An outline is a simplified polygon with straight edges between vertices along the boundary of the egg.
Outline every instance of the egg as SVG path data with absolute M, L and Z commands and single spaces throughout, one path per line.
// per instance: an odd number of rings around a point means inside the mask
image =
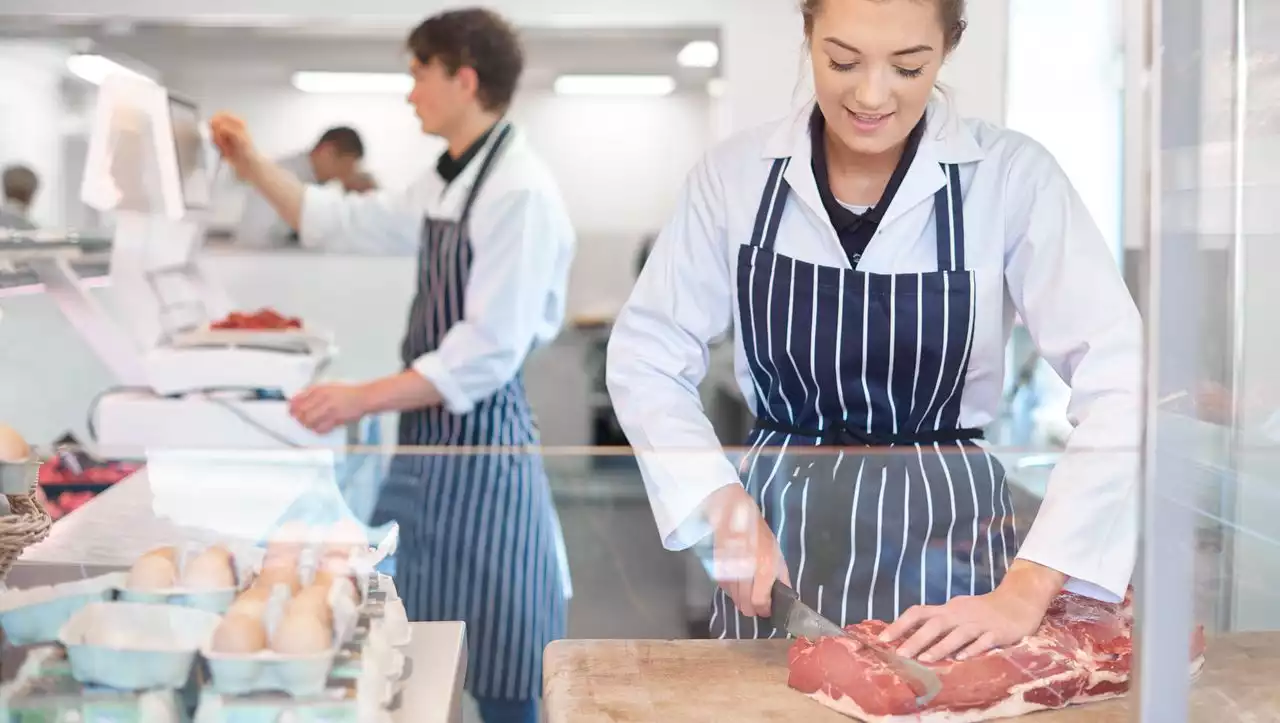
M 287 655 L 308 655 L 326 651 L 332 646 L 332 630 L 323 620 L 313 615 L 310 609 L 295 609 L 282 617 L 274 633 L 271 643 L 272 649 L 279 653 Z
M 289 601 L 286 607 L 285 615 L 289 615 L 301 611 L 306 611 L 324 621 L 326 625 L 332 625 L 333 613 L 328 601 L 329 588 L 313 585 L 303 589 Z
M 228 613 L 215 630 L 212 641 L 213 650 L 220 653 L 239 654 L 248 654 L 260 651 L 267 647 L 267 634 L 261 619 L 245 615 Z
M 291 521 L 283 524 L 272 536 L 268 544 L 268 556 L 273 553 L 287 555 L 291 553 L 295 556 L 308 544 L 311 536 L 310 527 L 301 521 Z
M 236 587 L 236 579 L 232 554 L 225 547 L 214 546 L 207 549 L 186 563 L 182 572 L 183 586 L 201 590 L 227 589 Z
M 178 570 L 176 562 L 176 555 L 170 547 L 147 553 L 137 560 L 131 569 L 127 578 L 128 589 L 142 591 L 155 591 L 171 589 L 177 584 Z
M 345 518 L 330 526 L 325 532 L 323 553 L 325 556 L 332 555 L 347 557 L 353 552 L 361 552 L 368 549 L 368 539 L 364 527 L 354 520 Z
M 254 586 L 237 596 L 228 609 L 227 615 L 242 615 L 261 621 L 265 615 L 272 590 L 267 586 Z
M 302 588 L 297 567 L 289 564 L 271 564 L 264 566 L 254 583 L 255 586 L 261 586 L 269 590 L 276 584 L 282 584 L 287 585 L 292 595 Z
M 359 592 L 354 582 L 347 575 L 337 575 L 325 570 L 321 570 L 317 572 L 312 584 L 314 586 L 321 587 L 327 591 L 331 589 L 334 584 L 338 585 L 341 593 L 357 605 L 359 604 Z
M 351 564 L 349 556 L 345 553 L 327 553 L 319 560 L 318 567 L 318 571 L 322 572 L 326 572 L 333 576 L 347 576 L 351 574 Z
M 31 455 L 31 450 L 28 444 L 16 430 L 6 425 L 0 425 L 0 462 L 14 463 L 27 461 Z

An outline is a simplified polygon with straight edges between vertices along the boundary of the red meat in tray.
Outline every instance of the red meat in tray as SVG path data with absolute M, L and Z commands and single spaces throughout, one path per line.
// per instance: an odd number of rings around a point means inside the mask
M 287 317 L 270 308 L 264 308 L 254 312 L 232 312 L 224 319 L 212 323 L 211 328 L 217 330 L 266 330 L 277 331 L 302 328 L 302 321 L 296 317 Z

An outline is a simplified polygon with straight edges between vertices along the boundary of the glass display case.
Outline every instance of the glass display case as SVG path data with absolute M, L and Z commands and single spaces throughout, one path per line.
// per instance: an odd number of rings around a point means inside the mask
M 1127 230 L 1147 239 L 1142 300 L 1148 330 L 1147 387 L 1148 396 L 1142 503 L 1143 548 L 1137 573 L 1137 677 L 1135 720 L 1150 721 L 1280 720 L 1280 585 L 1280 417 L 1279 346 L 1274 332 L 1280 293 L 1270 269 L 1280 255 L 1280 18 L 1280 5 L 1264 0 L 1155 0 L 1129 2 L 1129 121 Z M 1187 642 L 1200 627 L 1207 640 L 1204 670 L 1194 682 L 1186 675 Z

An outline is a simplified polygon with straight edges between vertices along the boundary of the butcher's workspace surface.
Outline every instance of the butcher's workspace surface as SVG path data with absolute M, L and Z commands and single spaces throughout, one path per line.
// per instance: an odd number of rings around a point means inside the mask
M 554 643 L 547 648 L 544 682 L 547 723 L 653 723 L 674 721 L 744 723 L 849 723 L 850 719 L 825 707 L 787 686 L 789 640 L 741 641 L 569 640 Z M 1280 723 L 1280 633 L 1242 633 L 1208 638 L 1204 670 L 1192 688 L 1192 723 L 1248 720 L 1257 723 Z M 1129 723 L 1134 701 L 1129 697 L 1064 709 L 1035 713 L 1020 719 L 1036 723 Z

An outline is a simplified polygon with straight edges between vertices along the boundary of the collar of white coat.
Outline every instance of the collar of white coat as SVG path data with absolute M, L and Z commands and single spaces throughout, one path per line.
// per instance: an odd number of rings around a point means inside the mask
M 508 152 L 522 140 L 519 128 L 505 116 L 497 122 L 480 150 L 472 160 L 463 170 L 447 187 L 441 200 L 442 213 L 451 216 L 461 215 L 462 206 L 478 178 L 479 172 L 502 134 L 504 128 L 509 127 L 510 131 L 498 158 L 495 158 L 486 182 L 490 181 L 500 166 L 503 154 Z M 431 173 L 436 174 L 433 166 Z
M 944 98 L 936 95 L 926 109 L 926 129 L 915 158 L 880 223 L 883 228 L 923 201 L 932 198 L 947 182 L 940 164 L 960 164 L 981 161 L 984 157 L 984 151 L 962 118 Z M 812 154 L 809 133 L 809 119 L 815 103 L 810 102 L 797 109 L 779 124 L 764 146 L 763 157 L 767 159 L 791 158 L 784 176 L 793 193 L 825 219 L 826 215 L 811 168 Z

